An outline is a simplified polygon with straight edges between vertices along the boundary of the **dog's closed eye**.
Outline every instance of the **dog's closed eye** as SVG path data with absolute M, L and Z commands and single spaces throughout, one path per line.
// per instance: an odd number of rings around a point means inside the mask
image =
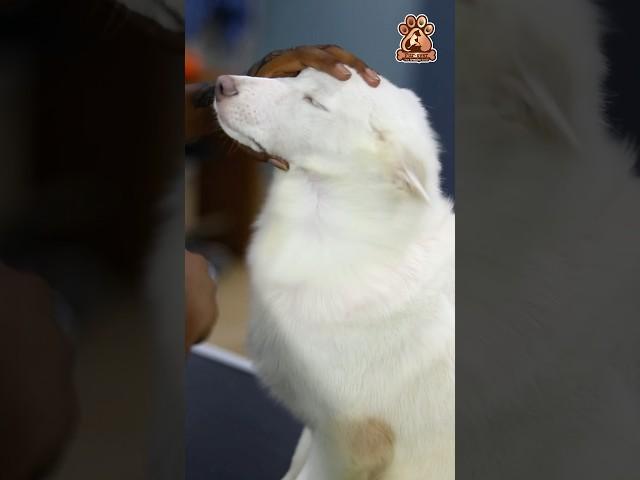
M 318 102 L 311 96 L 307 94 L 303 96 L 303 100 L 307 103 L 315 107 L 328 112 L 328 109 L 323 105 Z

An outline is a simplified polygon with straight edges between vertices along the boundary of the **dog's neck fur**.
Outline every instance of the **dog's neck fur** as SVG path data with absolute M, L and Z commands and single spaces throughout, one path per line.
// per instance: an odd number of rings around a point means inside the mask
M 264 209 L 258 221 L 259 231 L 254 245 L 261 250 L 260 258 L 269 258 L 271 262 L 266 270 L 271 271 L 275 281 L 281 284 L 301 284 L 349 281 L 382 264 L 386 267 L 402 263 L 410 246 L 437 233 L 441 225 L 451 213 L 450 203 L 438 192 L 428 203 L 422 198 L 414 197 L 393 185 L 362 179 L 354 182 L 353 178 L 342 181 L 338 178 L 325 178 L 300 168 L 294 168 L 286 174 L 276 174 Z

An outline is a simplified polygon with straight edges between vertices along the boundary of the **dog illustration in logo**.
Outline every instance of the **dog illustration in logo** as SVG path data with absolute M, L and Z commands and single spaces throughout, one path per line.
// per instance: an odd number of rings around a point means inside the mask
M 429 22 L 426 16 L 422 14 L 417 16 L 413 15 L 407 15 L 403 23 L 398 24 L 398 31 L 403 37 L 400 43 L 401 48 L 396 51 L 396 60 L 405 62 L 410 61 L 434 62 L 437 58 L 437 50 L 433 48 L 433 43 L 431 36 L 435 31 L 435 25 Z

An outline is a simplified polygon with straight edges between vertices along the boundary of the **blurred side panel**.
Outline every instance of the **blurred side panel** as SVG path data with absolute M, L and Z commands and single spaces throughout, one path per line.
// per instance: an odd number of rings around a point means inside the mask
M 175 480 L 184 476 L 182 376 L 184 357 L 184 272 L 183 182 L 184 160 L 184 39 L 180 2 L 77 0 L 54 2 L 32 0 L 0 3 L 0 282 L 0 412 L 0 479 L 83 479 L 146 478 Z
M 640 274 L 640 181 L 634 168 L 637 161 L 637 91 L 614 92 L 611 85 L 625 85 L 629 75 L 637 80 L 637 33 L 622 30 L 627 18 L 636 18 L 634 4 L 619 2 L 564 1 L 460 0 L 456 3 L 456 137 L 457 263 L 457 396 L 456 400 L 457 478 L 637 479 L 640 444 L 640 298 L 637 285 Z M 616 112 L 615 130 L 609 126 L 611 113 Z M 616 53 L 604 49 L 616 44 Z

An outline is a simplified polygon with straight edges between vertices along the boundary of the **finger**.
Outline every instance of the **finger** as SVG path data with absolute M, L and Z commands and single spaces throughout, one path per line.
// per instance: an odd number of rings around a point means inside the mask
M 288 76 L 295 76 L 305 67 L 296 56 L 287 53 L 276 57 L 261 67 L 256 74 L 256 76 L 270 78 Z
M 355 69 L 358 73 L 362 75 L 367 67 L 367 65 L 360 59 L 351 53 L 336 45 L 328 45 L 321 47 L 324 51 L 334 56 L 338 60 L 342 63 L 351 67 Z
M 274 51 L 268 54 L 260 61 L 255 64 L 249 71 L 249 75 L 270 78 L 281 76 L 294 76 L 305 67 L 299 60 L 296 49 L 288 49 Z
M 319 47 L 312 46 L 310 47 L 300 47 L 296 49 L 300 62 L 307 67 L 311 67 L 328 74 L 340 80 L 346 80 L 350 78 L 352 74 L 338 58 L 327 51 Z
M 288 50 L 276 50 L 269 53 L 257 62 L 251 66 L 247 73 L 248 76 L 259 76 L 259 72 L 263 66 L 270 62 L 275 58 L 281 55 Z
M 270 61 L 266 63 L 256 72 L 257 76 L 272 78 L 275 77 L 286 77 L 295 76 L 305 68 L 311 67 L 329 74 L 340 80 L 346 80 L 351 77 L 351 72 L 334 56 L 318 47 L 310 46 L 304 46 L 286 51 L 275 57 Z
M 336 45 L 327 45 L 322 47 L 324 51 L 328 52 L 342 63 L 355 69 L 370 86 L 376 87 L 380 83 L 380 79 L 377 73 L 373 70 L 363 61 L 353 54 Z
M 277 77 L 288 77 L 295 76 L 306 67 L 311 67 L 329 74 L 340 80 L 348 80 L 351 76 L 351 72 L 343 65 L 348 65 L 356 70 L 370 86 L 375 87 L 380 83 L 380 79 L 376 72 L 367 66 L 367 64 L 349 52 L 336 45 L 322 45 L 318 46 L 302 46 L 287 50 L 274 52 L 268 55 L 260 62 L 250 70 L 251 74 L 258 76 L 270 78 Z
M 201 343 L 205 341 L 210 337 L 217 322 L 218 312 L 217 307 L 215 304 L 213 307 L 209 307 L 210 314 L 207 322 L 199 326 L 199 330 L 191 343 L 196 344 Z

